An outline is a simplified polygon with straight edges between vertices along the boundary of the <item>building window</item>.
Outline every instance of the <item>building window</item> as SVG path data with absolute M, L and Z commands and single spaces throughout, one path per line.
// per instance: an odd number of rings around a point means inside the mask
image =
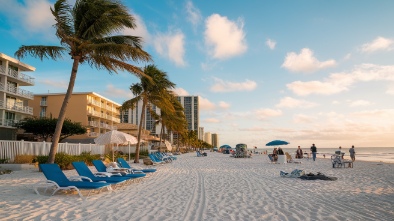
M 40 116 L 40 118 L 45 118 L 46 116 L 46 107 L 41 107 Z
M 47 97 L 41 97 L 41 100 L 40 105 L 43 106 L 47 106 Z

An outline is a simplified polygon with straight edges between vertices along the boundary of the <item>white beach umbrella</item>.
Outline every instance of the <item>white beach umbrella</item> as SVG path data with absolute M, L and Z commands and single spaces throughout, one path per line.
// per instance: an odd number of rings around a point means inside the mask
M 126 133 L 121 132 L 116 130 L 112 130 L 112 131 L 107 132 L 94 139 L 94 141 L 96 144 L 103 145 L 108 145 L 117 144 L 115 145 L 124 144 L 135 144 L 138 142 L 137 138 L 133 136 Z M 114 152 L 112 147 L 113 162 L 114 160 Z M 129 155 L 130 153 L 130 147 L 129 149 Z
M 171 151 L 172 149 L 172 147 L 169 141 L 166 140 L 165 143 L 165 145 L 168 151 Z

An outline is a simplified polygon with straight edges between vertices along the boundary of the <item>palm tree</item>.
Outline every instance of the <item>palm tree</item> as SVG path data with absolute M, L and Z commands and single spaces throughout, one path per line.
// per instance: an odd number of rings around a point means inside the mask
M 135 19 L 128 12 L 127 8 L 116 0 L 76 0 L 75 5 L 73 7 L 67 3 L 67 0 L 57 0 L 51 11 L 55 19 L 56 36 L 60 39 L 61 46 L 47 46 L 41 45 L 25 46 L 21 46 L 14 55 L 18 58 L 22 58 L 29 54 L 34 57 L 42 58 L 50 58 L 54 60 L 61 58 L 63 53 L 68 53 L 73 61 L 69 84 L 59 115 L 49 155 L 48 163 L 54 163 L 57 148 L 61 131 L 65 117 L 68 102 L 72 94 L 73 89 L 79 65 L 85 63 L 98 69 L 105 69 L 111 72 L 126 71 L 134 74 L 140 77 L 145 75 L 137 66 L 126 63 L 130 61 L 151 61 L 150 55 L 142 49 L 141 38 L 134 36 L 118 35 L 117 33 L 125 28 L 136 28 Z
M 166 73 L 160 70 L 154 65 L 148 65 L 143 69 L 145 76 L 141 77 L 141 83 L 135 83 L 130 86 L 131 91 L 135 97 L 123 103 L 121 109 L 126 110 L 130 108 L 135 108 L 136 105 L 141 99 L 142 103 L 142 109 L 139 126 L 138 136 L 137 138 L 138 140 L 136 148 L 136 153 L 134 163 L 139 163 L 139 153 L 141 136 L 142 126 L 145 119 L 145 115 L 146 111 L 150 111 L 152 114 L 152 105 L 154 105 L 161 109 L 170 111 L 174 111 L 170 98 L 171 89 L 175 88 L 175 84 L 168 79 Z

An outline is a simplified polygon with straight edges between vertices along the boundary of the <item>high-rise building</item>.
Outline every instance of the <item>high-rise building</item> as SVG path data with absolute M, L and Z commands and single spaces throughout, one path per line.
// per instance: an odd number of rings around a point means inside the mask
M 199 132 L 199 96 L 177 96 L 178 101 L 179 101 L 184 109 L 184 113 L 186 118 L 188 130 L 190 131 L 194 130 L 198 133 L 198 137 L 200 137 Z M 122 123 L 130 123 L 139 125 L 139 120 L 141 116 L 142 110 L 142 101 L 140 100 L 133 109 L 122 111 L 121 115 L 121 119 Z M 145 119 L 143 123 L 143 128 L 150 131 L 152 135 L 160 135 L 161 128 L 161 124 L 156 124 L 157 120 L 153 118 L 148 110 L 146 108 L 145 113 Z M 156 105 L 149 104 L 154 112 L 160 115 L 160 109 L 155 106 Z M 176 139 L 176 135 L 170 136 L 170 140 L 172 139 Z
M 210 132 L 205 132 L 204 137 L 204 141 L 207 143 L 212 145 L 212 136 Z
M 119 108 L 121 105 L 94 92 L 77 92 L 72 94 L 67 107 L 66 116 L 69 119 L 74 122 L 80 122 L 83 126 L 87 126 L 87 135 L 73 136 L 81 139 L 89 137 L 96 137 L 103 133 L 116 129 L 116 124 L 120 123 L 119 114 Z M 61 107 L 65 97 L 65 93 L 50 93 L 46 94 L 38 94 L 34 95 L 34 100 L 29 102 L 34 109 L 33 114 L 37 117 L 50 117 L 57 118 L 59 114 Z
M 199 127 L 198 130 L 198 139 L 204 141 L 204 127 Z
M 16 134 L 17 130 L 16 123 L 25 118 L 33 116 L 33 108 L 28 105 L 28 100 L 33 100 L 33 93 L 21 88 L 21 86 L 34 86 L 34 78 L 33 78 L 21 72 L 28 71 L 35 71 L 35 68 L 29 65 L 23 63 L 0 52 L 0 140 L 16 140 Z
M 214 133 L 211 135 L 212 143 L 211 145 L 214 147 L 219 147 L 219 138 L 218 134 Z

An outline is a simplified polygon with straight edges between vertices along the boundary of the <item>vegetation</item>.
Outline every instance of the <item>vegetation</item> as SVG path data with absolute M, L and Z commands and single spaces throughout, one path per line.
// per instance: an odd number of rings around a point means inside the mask
M 40 139 L 46 141 L 54 136 L 55 129 L 58 121 L 57 119 L 43 118 L 26 118 L 18 124 L 18 127 L 24 129 L 26 133 L 32 133 Z M 60 136 L 59 141 L 60 143 L 64 139 L 70 136 L 74 135 L 85 134 L 87 131 L 85 127 L 80 124 L 82 123 L 76 122 L 72 122 L 68 119 L 65 119 L 63 125 Z
M 62 105 L 60 111 L 55 131 L 52 138 L 52 143 L 48 159 L 48 163 L 54 163 L 58 145 L 68 104 L 74 87 L 79 65 L 86 63 L 98 69 L 105 69 L 111 72 L 126 71 L 134 74 L 140 77 L 145 75 L 141 69 L 128 63 L 130 61 L 151 61 L 150 55 L 142 49 L 141 41 L 141 37 L 122 35 L 114 35 L 126 28 L 134 29 L 136 26 L 134 17 L 130 15 L 127 8 L 117 0 L 77 0 L 73 7 L 65 0 L 57 0 L 51 10 L 56 22 L 54 26 L 56 30 L 56 36 L 59 38 L 61 46 L 48 46 L 42 45 L 22 46 L 16 51 L 15 56 L 20 59 L 29 54 L 40 59 L 49 58 L 56 60 L 60 59 L 64 53 L 67 53 L 73 61 L 68 88 Z
M 139 163 L 139 155 L 141 136 L 142 126 L 145 119 L 146 110 L 153 114 L 152 105 L 154 105 L 161 109 L 166 111 L 171 112 L 175 111 L 172 103 L 171 102 L 171 90 L 176 86 L 167 77 L 166 73 L 160 70 L 154 65 L 149 65 L 144 68 L 145 76 L 142 76 L 140 83 L 135 83 L 130 86 L 131 91 L 135 97 L 123 103 L 121 109 L 126 110 L 130 108 L 135 108 L 138 101 L 142 100 L 142 111 L 140 119 L 138 135 L 138 141 L 136 147 L 136 154 L 135 158 L 134 163 Z
M 99 154 L 91 155 L 90 152 L 85 152 L 80 155 L 71 155 L 61 152 L 60 152 L 55 155 L 55 162 L 53 162 L 59 165 L 59 166 L 62 170 L 73 169 L 72 162 L 84 162 L 89 166 L 93 165 L 92 162 L 94 160 L 100 159 L 100 155 Z M 36 156 L 36 160 L 39 164 L 43 164 L 47 163 L 49 156 Z

